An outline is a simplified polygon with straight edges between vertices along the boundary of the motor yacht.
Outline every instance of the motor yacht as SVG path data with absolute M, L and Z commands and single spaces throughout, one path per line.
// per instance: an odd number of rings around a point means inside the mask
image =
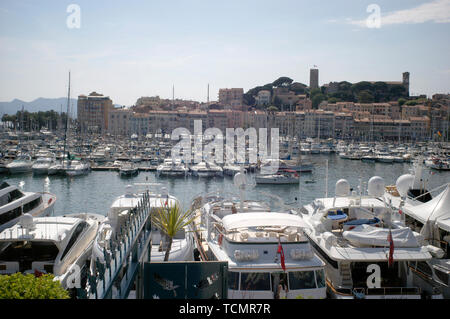
M 18 173 L 22 173 L 31 172 L 33 163 L 30 156 L 28 155 L 19 155 L 17 158 L 10 163 L 6 165 L 6 167 L 11 174 Z
M 40 193 L 38 192 L 25 192 L 21 190 L 16 186 L 8 184 L 7 182 L 3 182 L 0 186 L 0 231 L 12 226 L 19 221 L 19 218 L 24 214 L 30 214 L 34 217 L 49 216 L 53 214 L 53 208 L 56 201 L 56 195 L 45 192 Z
M 345 299 L 349 298 L 384 299 L 418 299 L 425 296 L 432 298 L 442 298 L 442 284 L 438 283 L 437 276 L 432 272 L 432 279 L 421 276 L 421 269 L 429 267 L 432 256 L 424 244 L 423 236 L 407 227 L 402 226 L 399 215 L 393 212 L 382 198 L 384 191 L 384 182 L 382 178 L 374 176 L 368 181 L 368 194 L 364 195 L 360 183 L 360 193 L 350 192 L 350 184 L 343 178 L 336 183 L 335 197 L 316 199 L 310 204 L 301 208 L 299 214 L 309 226 L 305 231 L 315 250 L 326 263 L 326 280 L 328 292 L 332 298 Z
M 223 174 L 230 176 L 235 176 L 235 174 L 241 171 L 241 166 L 237 164 L 229 163 L 230 164 L 225 164 L 223 167 Z M 244 169 L 244 173 L 248 170 Z
M 33 163 L 32 168 L 33 174 L 37 175 L 44 174 L 48 174 L 48 172 L 49 168 L 55 164 L 55 158 L 53 157 L 40 157 Z
M 119 175 L 122 176 L 134 176 L 138 174 L 139 172 L 139 171 L 138 167 L 135 166 L 133 162 L 126 162 L 122 164 L 121 165 L 119 169 Z
M 166 158 L 162 164 L 158 165 L 157 170 L 157 176 L 161 177 L 165 176 L 170 177 L 182 177 L 186 176 L 188 172 L 188 168 L 178 159 L 174 160 L 171 158 Z
M 5 230 L 0 233 L 0 274 L 10 274 L 18 272 L 25 273 L 50 273 L 55 276 L 54 280 L 60 282 L 64 289 L 77 288 L 77 284 L 81 285 L 86 282 L 87 267 L 92 251 L 92 244 L 97 232 L 100 223 L 104 218 L 104 216 L 93 214 L 73 214 L 65 216 L 51 217 L 34 217 L 28 213 L 21 216 L 19 223 Z M 79 276 L 70 276 L 78 272 Z
M 324 267 L 325 263 L 314 253 L 310 244 L 303 232 L 305 225 L 302 219 L 296 215 L 285 212 L 276 212 L 271 210 L 268 204 L 258 201 L 241 199 L 225 196 L 204 196 L 205 204 L 195 211 L 197 218 L 193 227 L 205 241 L 199 247 L 207 260 L 227 261 L 228 265 L 228 298 L 232 299 L 317 298 L 326 298 L 326 291 Z
M 65 172 L 65 168 L 70 165 L 68 160 L 65 160 L 57 163 L 52 164 L 54 165 L 49 166 L 47 173 L 49 175 L 63 175 Z
M 211 177 L 218 176 L 222 177 L 223 175 L 223 169 L 219 166 L 213 163 L 207 162 L 200 162 L 190 168 L 191 171 L 193 176 L 202 177 Z
M 177 198 L 168 194 L 167 189 L 158 185 L 152 185 L 157 186 L 155 190 L 148 189 L 144 191 L 135 190 L 139 185 L 144 186 L 152 186 L 149 184 L 136 184 L 134 188 L 132 185 L 127 185 L 125 194 L 120 196 L 115 199 L 110 208 L 107 217 L 100 226 L 99 230 L 94 242 L 94 247 L 92 253 L 91 271 L 93 272 L 95 267 L 95 262 L 98 258 L 99 262 L 104 262 L 104 252 L 110 252 L 111 246 L 118 237 L 118 233 L 121 227 L 130 217 L 134 213 L 137 206 L 142 205 L 145 191 L 148 195 L 148 204 L 151 210 L 150 214 L 154 214 L 159 209 L 166 207 L 171 207 L 179 203 Z M 169 255 L 169 261 L 189 261 L 193 260 L 193 245 L 192 234 L 183 229 L 173 238 L 172 246 Z M 163 261 L 164 259 L 168 241 L 166 236 L 157 228 L 150 223 L 150 217 L 144 231 L 151 231 L 152 244 L 150 261 Z
M 444 184 L 433 190 L 428 191 L 420 184 L 423 180 L 420 162 L 415 165 L 414 175 L 410 174 L 401 175 L 397 180 L 395 186 L 387 187 L 385 195 L 391 205 L 402 217 L 403 224 L 422 235 L 427 248 L 432 256 L 431 265 L 436 274 L 446 285 L 443 292 L 445 298 L 450 298 L 450 208 L 450 183 Z M 431 278 L 433 273 L 429 267 L 423 267 L 422 274 Z M 433 197 L 430 192 L 436 193 L 440 191 Z
M 85 175 L 89 173 L 90 171 L 90 164 L 87 162 L 82 161 L 78 160 L 70 160 L 67 166 L 63 168 L 64 171 L 67 176 L 74 176 Z
M 435 170 L 444 171 L 449 171 L 450 169 L 450 160 L 447 159 L 443 157 L 432 157 L 425 160 L 425 164 L 426 166 Z
M 260 174 L 255 176 L 255 180 L 256 184 L 298 184 L 300 179 L 299 175 L 296 171 L 290 170 L 281 170 L 274 174 Z

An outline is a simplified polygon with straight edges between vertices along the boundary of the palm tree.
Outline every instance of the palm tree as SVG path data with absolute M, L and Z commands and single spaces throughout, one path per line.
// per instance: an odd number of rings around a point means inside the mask
M 173 206 L 169 206 L 165 205 L 157 210 L 152 216 L 152 223 L 168 236 L 169 240 L 165 254 L 164 261 L 168 261 L 170 252 L 172 246 L 173 238 L 178 232 L 188 225 L 194 220 L 195 216 L 192 216 L 190 209 L 184 212 L 180 209 L 178 203 Z

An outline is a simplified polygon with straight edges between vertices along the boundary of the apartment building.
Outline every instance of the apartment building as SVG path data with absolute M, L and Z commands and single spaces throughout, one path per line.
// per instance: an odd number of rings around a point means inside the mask
M 219 89 L 219 104 L 223 105 L 224 106 L 234 108 L 239 107 L 243 105 L 243 96 L 244 92 L 243 88 L 221 88 L 223 89 Z
M 113 110 L 112 100 L 107 96 L 105 96 L 96 92 L 91 92 L 88 96 L 84 95 L 79 95 L 77 103 L 77 119 L 79 123 L 81 132 L 86 132 L 105 133 L 108 129 L 109 112 Z

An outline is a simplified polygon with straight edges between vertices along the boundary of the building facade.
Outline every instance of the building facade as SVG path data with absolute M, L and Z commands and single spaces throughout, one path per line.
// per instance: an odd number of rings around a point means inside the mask
M 113 109 L 112 100 L 108 96 L 104 96 L 96 92 L 91 92 L 88 96 L 82 95 L 78 96 L 77 107 L 77 117 L 81 132 L 88 132 L 105 133 L 108 129 L 109 114 Z

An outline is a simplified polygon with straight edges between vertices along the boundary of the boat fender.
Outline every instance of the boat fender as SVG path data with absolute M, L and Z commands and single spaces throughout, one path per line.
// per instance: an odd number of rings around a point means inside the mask
M 218 243 L 220 247 L 222 244 L 223 239 L 223 235 L 224 234 L 220 233 L 218 239 Z
M 48 201 L 48 205 L 49 204 L 52 202 L 52 198 L 51 197 Z

